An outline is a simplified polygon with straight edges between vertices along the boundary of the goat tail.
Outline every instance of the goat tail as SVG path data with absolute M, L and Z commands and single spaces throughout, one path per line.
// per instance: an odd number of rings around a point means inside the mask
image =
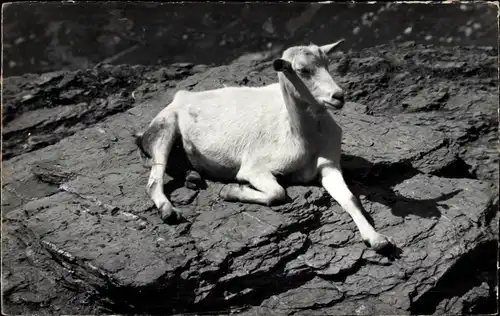
M 141 162 L 143 166 L 148 168 L 152 166 L 151 163 L 151 157 L 149 153 L 145 150 L 143 142 L 143 134 L 145 133 L 135 132 L 133 135 L 135 143 L 138 148 L 139 157 Z

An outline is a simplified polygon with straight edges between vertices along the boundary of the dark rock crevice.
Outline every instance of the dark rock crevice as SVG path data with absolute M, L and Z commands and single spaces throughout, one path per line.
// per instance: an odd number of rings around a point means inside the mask
M 498 241 L 489 241 L 478 245 L 471 251 L 463 256 L 436 284 L 433 288 L 413 302 L 411 310 L 414 314 L 426 315 L 438 313 L 485 314 L 496 314 L 497 311 L 495 287 L 496 283 L 496 263 L 497 257 L 498 247 Z M 452 306 L 454 310 L 446 310 L 447 305 L 444 302 L 457 299 L 462 306 Z M 480 291 L 481 287 L 487 288 L 487 291 Z M 487 276 L 486 280 L 483 276 Z M 486 281 L 486 285 L 482 284 Z
M 477 174 L 476 176 L 472 170 L 471 172 L 471 166 L 466 163 L 462 158 L 456 157 L 454 161 L 441 169 L 434 172 L 432 174 L 440 177 L 451 178 L 462 178 L 477 179 Z

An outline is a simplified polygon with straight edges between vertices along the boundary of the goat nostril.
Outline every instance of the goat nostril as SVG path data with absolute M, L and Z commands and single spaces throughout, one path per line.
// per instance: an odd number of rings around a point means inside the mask
M 342 101 L 344 101 L 344 92 L 342 90 L 338 90 L 334 92 L 333 92 L 331 96 L 332 99 L 336 99 Z

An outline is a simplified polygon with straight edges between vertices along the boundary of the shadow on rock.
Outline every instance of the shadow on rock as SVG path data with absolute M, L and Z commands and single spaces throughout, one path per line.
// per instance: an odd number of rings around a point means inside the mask
M 391 209 L 393 214 L 400 217 L 404 217 L 411 214 L 426 218 L 435 217 L 440 217 L 441 213 L 438 207 L 448 207 L 445 205 L 439 205 L 439 202 L 445 201 L 457 195 L 461 190 L 455 190 L 452 192 L 444 194 L 436 198 L 426 199 L 414 199 L 400 194 L 394 187 L 422 173 L 407 163 L 401 163 L 388 165 L 374 164 L 364 158 L 348 155 L 342 155 L 342 164 L 346 180 L 349 184 L 353 193 L 357 196 L 364 195 L 368 200 L 385 205 Z M 428 184 L 423 183 L 419 187 L 424 191 Z M 369 221 L 373 224 L 373 219 L 365 212 Z
M 403 252 L 403 250 L 399 247 L 393 243 L 392 243 L 377 251 L 377 253 L 387 258 L 388 260 L 393 261 L 400 259 Z
M 473 250 L 463 256 L 447 273 L 442 279 L 437 282 L 434 291 L 427 292 L 414 302 L 412 306 L 412 313 L 417 314 L 442 314 L 495 314 L 496 305 L 495 298 L 495 285 L 497 282 L 494 277 L 495 273 L 495 258 L 492 254 L 498 253 L 498 240 L 485 242 L 479 245 Z M 470 275 L 463 277 L 468 271 L 476 271 L 477 275 Z
M 121 286 L 117 287 L 110 284 L 102 293 L 112 300 L 104 302 L 104 306 L 117 313 L 130 314 L 131 312 L 144 313 L 156 315 L 161 315 L 167 310 L 184 309 L 185 306 L 193 303 L 196 296 L 192 289 L 196 287 L 196 280 L 186 280 L 178 276 L 168 279 L 171 275 L 167 275 L 156 282 L 142 288 L 139 292 L 133 287 L 129 287 Z

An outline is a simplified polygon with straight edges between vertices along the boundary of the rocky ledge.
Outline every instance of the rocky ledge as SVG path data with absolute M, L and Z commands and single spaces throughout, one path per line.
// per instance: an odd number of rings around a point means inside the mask
M 263 85 L 277 80 L 269 61 L 240 61 L 230 65 L 211 68 L 182 64 L 163 68 L 103 65 L 87 70 L 12 77 L 4 79 L 3 188 L 3 283 L 4 311 L 10 313 L 112 313 L 164 314 L 215 311 L 255 315 L 392 314 L 495 313 L 498 189 L 497 52 L 492 48 L 446 48 L 406 44 L 395 47 L 381 46 L 354 53 L 338 53 L 331 61 L 340 84 L 347 88 L 349 102 L 336 116 L 344 131 L 343 163 L 348 184 L 361 199 L 377 230 L 393 238 L 397 247 L 379 254 L 364 246 L 349 215 L 318 186 L 288 186 L 289 203 L 273 207 L 224 202 L 217 197 L 222 184 L 207 181 L 207 187 L 196 191 L 185 187 L 181 178 L 174 176 L 165 187 L 175 204 L 183 211 L 189 221 L 175 226 L 164 225 L 144 190 L 149 172 L 139 162 L 131 134 L 144 128 L 163 106 L 167 105 L 176 89 L 200 90 L 228 85 Z M 174 161 L 182 163 L 182 152 L 177 151 Z

